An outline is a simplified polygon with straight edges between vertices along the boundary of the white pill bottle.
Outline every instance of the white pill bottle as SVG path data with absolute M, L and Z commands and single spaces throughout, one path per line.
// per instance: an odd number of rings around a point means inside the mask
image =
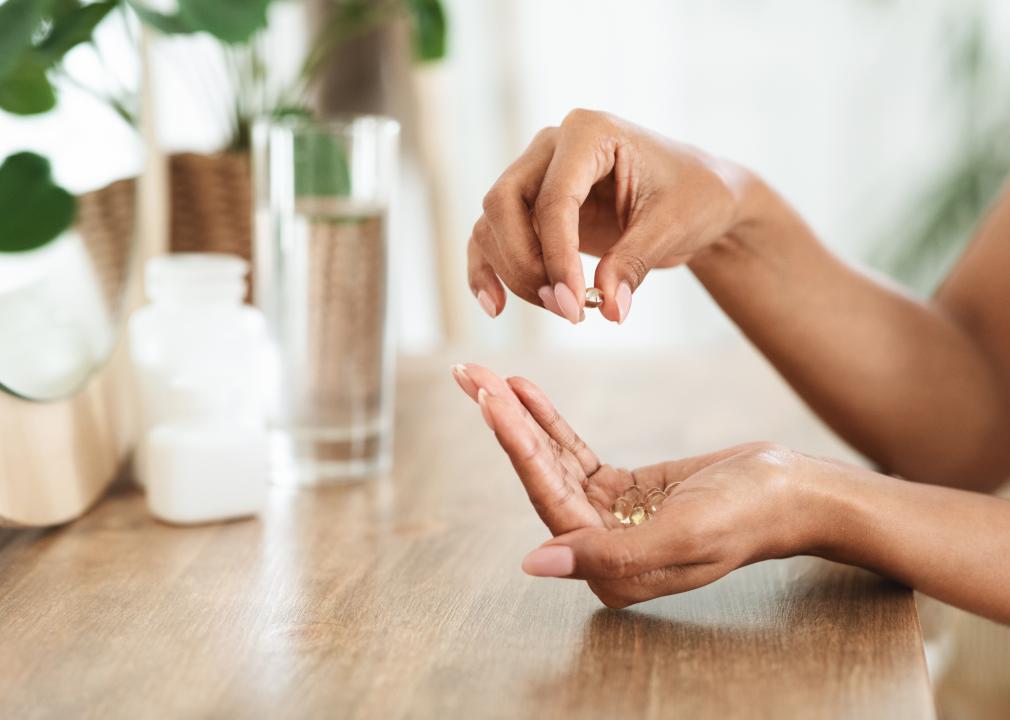
M 135 465 L 138 482 L 147 489 L 149 507 L 155 516 L 173 523 L 196 523 L 227 519 L 255 513 L 264 498 L 267 462 L 266 405 L 270 383 L 268 343 L 264 318 L 258 309 L 245 304 L 247 263 L 236 256 L 208 253 L 163 255 L 147 262 L 144 287 L 150 303 L 134 312 L 129 324 L 130 351 L 137 383 L 142 424 Z

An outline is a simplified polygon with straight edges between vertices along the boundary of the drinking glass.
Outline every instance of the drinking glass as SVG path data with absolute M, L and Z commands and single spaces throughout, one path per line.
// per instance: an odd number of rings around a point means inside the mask
M 253 165 L 255 190 L 254 301 L 265 313 L 276 356 L 272 433 L 274 476 L 281 483 L 307 485 L 367 478 L 387 471 L 392 459 L 393 353 L 389 272 L 389 214 L 397 179 L 398 124 L 391 119 L 375 116 L 356 116 L 323 121 L 301 117 L 261 120 L 254 129 Z

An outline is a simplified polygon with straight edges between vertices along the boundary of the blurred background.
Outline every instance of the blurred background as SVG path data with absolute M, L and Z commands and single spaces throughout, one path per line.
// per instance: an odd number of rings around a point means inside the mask
M 405 126 L 404 173 L 393 237 L 400 348 L 407 353 L 426 352 L 447 343 L 501 346 L 593 347 L 619 340 L 623 348 L 694 347 L 727 337 L 734 331 L 685 270 L 654 273 L 639 291 L 631 318 L 620 330 L 595 315 L 577 329 L 512 299 L 500 320 L 489 322 L 469 296 L 464 277 L 464 246 L 486 190 L 541 126 L 557 124 L 574 107 L 600 108 L 743 163 L 759 172 L 795 204 L 827 244 L 846 257 L 876 266 L 924 293 L 931 291 L 1010 165 L 1007 135 L 1010 107 L 1002 90 L 1010 76 L 1010 49 L 998 40 L 1010 31 L 1010 6 L 994 0 L 824 0 L 815 4 L 784 0 L 725 0 L 710 3 L 588 0 L 446 0 L 435 8 L 437 46 L 411 54 L 403 37 L 425 31 L 424 2 L 419 13 L 361 21 L 363 2 L 277 0 L 266 5 L 270 24 L 250 42 L 257 56 L 208 34 L 162 36 L 149 30 L 151 144 L 167 156 L 207 154 L 242 145 L 236 117 L 281 107 L 310 45 L 313 12 L 328 4 L 351 17 L 331 41 L 335 60 L 321 83 L 322 104 L 336 110 L 379 110 L 398 116 Z M 48 155 L 57 181 L 75 194 L 140 170 L 140 24 L 117 10 L 97 25 L 93 40 L 69 50 L 53 80 L 61 90 L 55 110 L 36 117 L 0 113 L 0 158 L 28 148 Z M 140 6 L 170 13 L 174 4 L 166 2 Z M 171 165 L 177 185 L 188 169 Z

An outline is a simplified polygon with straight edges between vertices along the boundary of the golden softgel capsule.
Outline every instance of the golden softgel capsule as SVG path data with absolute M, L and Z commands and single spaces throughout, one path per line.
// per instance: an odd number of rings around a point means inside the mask
M 621 497 L 616 501 L 614 503 L 611 508 L 613 515 L 623 524 L 627 524 L 631 522 L 629 517 L 632 507 L 630 502 L 625 497 Z
M 604 297 L 602 291 L 596 287 L 586 288 L 585 299 L 585 308 L 599 308 L 604 302 Z

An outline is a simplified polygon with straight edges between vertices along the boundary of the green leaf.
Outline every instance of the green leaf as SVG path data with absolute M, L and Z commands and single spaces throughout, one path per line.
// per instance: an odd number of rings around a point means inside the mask
M 186 34 L 204 31 L 226 43 L 237 44 L 247 42 L 255 32 L 265 27 L 267 23 L 266 10 L 272 0 L 179 0 L 179 12 L 174 15 L 167 15 L 151 10 L 138 0 L 128 0 L 130 5 L 144 24 L 151 26 L 165 34 Z
M 38 248 L 54 239 L 72 225 L 76 209 L 76 200 L 70 193 L 55 184 L 52 179 L 50 164 L 46 158 L 31 152 L 22 152 L 9 156 L 0 166 L 0 252 L 20 252 Z
M 54 108 L 56 101 L 55 92 L 46 75 L 45 66 L 36 61 L 30 53 L 26 53 L 14 70 L 0 82 L 0 108 L 14 114 L 29 115 L 44 113 Z
M 206 31 L 225 43 L 237 44 L 247 42 L 255 32 L 265 27 L 267 23 L 267 16 L 266 12 L 271 0 L 179 0 L 179 16 L 188 24 L 200 30 Z
M 107 0 L 73 8 L 62 14 L 55 15 L 52 27 L 48 35 L 36 48 L 37 55 L 48 63 L 56 63 L 72 48 L 91 39 L 95 29 L 107 15 L 119 4 L 117 0 Z
M 296 118 L 311 119 L 314 113 L 309 109 L 303 106 L 293 105 L 282 105 L 272 109 L 271 116 L 275 118 L 287 118 L 292 117 Z
M 130 6 L 144 24 L 154 28 L 164 34 L 186 34 L 195 32 L 200 29 L 193 26 L 178 15 L 167 15 L 150 9 L 136 0 L 127 0 Z
M 48 5 L 47 0 L 9 0 L 0 7 L 0 78 L 4 78 L 18 66 L 24 52 L 31 47 L 32 37 L 43 16 L 44 11 Z
M 420 61 L 430 61 L 442 59 L 446 53 L 447 21 L 445 10 L 440 0 L 407 0 L 408 7 L 413 19 L 413 41 L 415 58 Z

